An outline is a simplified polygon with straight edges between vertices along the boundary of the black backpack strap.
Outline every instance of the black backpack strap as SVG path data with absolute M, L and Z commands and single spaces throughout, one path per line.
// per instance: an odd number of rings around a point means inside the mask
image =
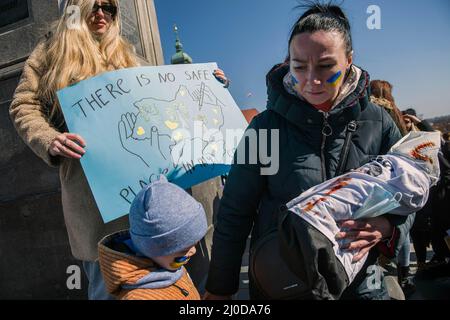
M 344 170 L 347 163 L 347 161 L 350 145 L 351 139 L 354 132 L 356 132 L 357 128 L 358 128 L 358 124 L 356 120 L 353 120 L 348 123 L 346 130 L 346 134 L 344 144 L 339 157 L 339 161 L 335 175 L 336 176 L 338 176 L 342 174 Z

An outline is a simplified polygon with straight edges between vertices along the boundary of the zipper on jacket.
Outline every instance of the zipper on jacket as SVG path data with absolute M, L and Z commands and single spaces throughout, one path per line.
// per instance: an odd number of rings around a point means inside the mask
M 184 289 L 175 284 L 173 284 L 173 286 L 179 289 L 182 294 L 186 297 L 190 294 L 189 293 L 186 289 Z
M 325 150 L 326 139 L 327 137 L 332 135 L 333 131 L 331 126 L 329 125 L 328 120 L 329 114 L 326 112 L 323 113 L 324 117 L 322 132 L 321 154 L 321 163 L 322 181 L 326 181 L 327 179 L 326 171 Z

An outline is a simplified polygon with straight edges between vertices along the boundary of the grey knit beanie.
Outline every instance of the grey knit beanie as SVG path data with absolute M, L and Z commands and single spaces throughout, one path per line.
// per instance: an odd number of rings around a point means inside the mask
M 130 227 L 130 233 L 133 244 L 140 253 L 150 258 L 169 255 L 190 247 L 202 239 L 206 233 L 207 229 L 207 224 L 205 212 L 201 204 L 180 187 L 168 182 L 165 176 L 161 175 L 159 179 L 145 187 L 136 197 L 131 206 L 129 215 Z

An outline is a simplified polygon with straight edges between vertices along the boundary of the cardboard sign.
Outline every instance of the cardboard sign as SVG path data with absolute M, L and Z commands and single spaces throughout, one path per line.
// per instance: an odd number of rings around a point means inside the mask
M 170 181 L 186 188 L 227 172 L 230 166 L 234 152 L 247 126 L 245 119 L 227 89 L 214 77 L 213 72 L 218 66 L 214 63 L 149 67 L 138 67 L 104 73 L 61 90 L 57 93 L 69 131 L 80 135 L 87 141 L 86 153 L 80 161 L 99 209 L 105 223 L 127 214 L 131 203 L 138 192 L 161 174 L 165 174 Z

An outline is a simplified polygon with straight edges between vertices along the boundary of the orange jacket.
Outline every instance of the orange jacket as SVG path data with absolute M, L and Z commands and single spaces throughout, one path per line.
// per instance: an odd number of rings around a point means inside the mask
M 128 253 L 110 241 L 115 237 L 121 236 L 129 232 L 127 231 L 122 231 L 106 237 L 99 242 L 98 247 L 100 267 L 109 293 L 122 300 L 200 300 L 200 296 L 185 268 L 183 267 L 183 276 L 175 283 L 165 288 L 151 289 L 123 289 L 122 285 L 133 285 L 140 279 L 147 275 L 156 269 L 156 265 L 151 259 L 139 257 L 133 254 Z

